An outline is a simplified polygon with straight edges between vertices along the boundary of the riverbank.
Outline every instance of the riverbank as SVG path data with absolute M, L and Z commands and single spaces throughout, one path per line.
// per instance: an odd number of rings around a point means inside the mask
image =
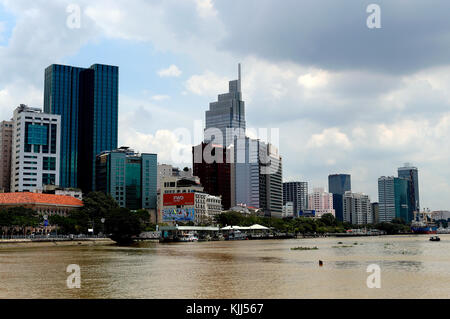
M 29 239 L 0 239 L 0 249 L 7 248 L 24 248 L 56 246 L 91 246 L 112 245 L 116 242 L 108 238 L 94 238 L 92 239 L 83 239 L 65 240 L 55 239 L 43 240 L 37 241 Z

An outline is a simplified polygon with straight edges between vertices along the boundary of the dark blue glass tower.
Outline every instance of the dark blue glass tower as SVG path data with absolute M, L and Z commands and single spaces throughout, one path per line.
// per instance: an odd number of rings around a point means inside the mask
M 109 151 L 117 148 L 118 132 L 118 67 L 114 66 L 95 64 L 88 69 L 61 65 L 51 65 L 45 71 L 44 106 L 44 111 L 53 114 L 61 114 L 61 152 L 60 183 L 62 187 L 80 187 L 85 193 L 94 190 L 95 180 L 95 157 L 103 151 Z
M 328 176 L 329 192 L 333 194 L 333 207 L 335 211 L 336 217 L 338 220 L 343 221 L 343 196 L 346 191 L 351 191 L 351 176 L 347 174 L 333 174 Z

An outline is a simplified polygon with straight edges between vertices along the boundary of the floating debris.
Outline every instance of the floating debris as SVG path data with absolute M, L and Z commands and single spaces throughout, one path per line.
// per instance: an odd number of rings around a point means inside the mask
M 291 250 L 318 250 L 318 247 L 294 247 L 296 248 L 291 248 Z

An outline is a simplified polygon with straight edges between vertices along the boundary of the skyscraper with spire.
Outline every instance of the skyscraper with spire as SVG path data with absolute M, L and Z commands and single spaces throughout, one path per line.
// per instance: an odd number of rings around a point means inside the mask
M 205 143 L 212 142 L 215 144 L 227 147 L 234 143 L 234 137 L 241 138 L 245 137 L 246 122 L 245 119 L 245 103 L 242 99 L 241 82 L 241 66 L 239 63 L 238 68 L 238 79 L 229 82 L 229 91 L 230 92 L 218 95 L 218 100 L 210 103 L 209 108 L 206 112 Z M 221 132 L 221 137 L 217 136 L 214 132 Z

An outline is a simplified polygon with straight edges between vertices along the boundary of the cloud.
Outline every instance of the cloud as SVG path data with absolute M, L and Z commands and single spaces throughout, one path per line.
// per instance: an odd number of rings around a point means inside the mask
M 158 75 L 161 77 L 179 77 L 182 73 L 182 72 L 177 66 L 172 64 L 169 68 L 158 71 Z
M 225 77 L 221 77 L 217 75 L 210 71 L 206 71 L 202 74 L 192 76 L 186 81 L 185 86 L 188 91 L 197 95 L 208 96 L 213 96 L 224 93 L 228 93 L 228 83 L 229 79 Z
M 165 100 L 170 99 L 170 96 L 166 95 L 155 95 L 151 97 L 152 100 L 157 101 L 161 101 Z
M 216 11 L 212 2 L 212 0 L 196 0 L 197 10 L 198 13 L 200 17 L 205 18 L 214 17 L 217 15 L 217 11 Z

